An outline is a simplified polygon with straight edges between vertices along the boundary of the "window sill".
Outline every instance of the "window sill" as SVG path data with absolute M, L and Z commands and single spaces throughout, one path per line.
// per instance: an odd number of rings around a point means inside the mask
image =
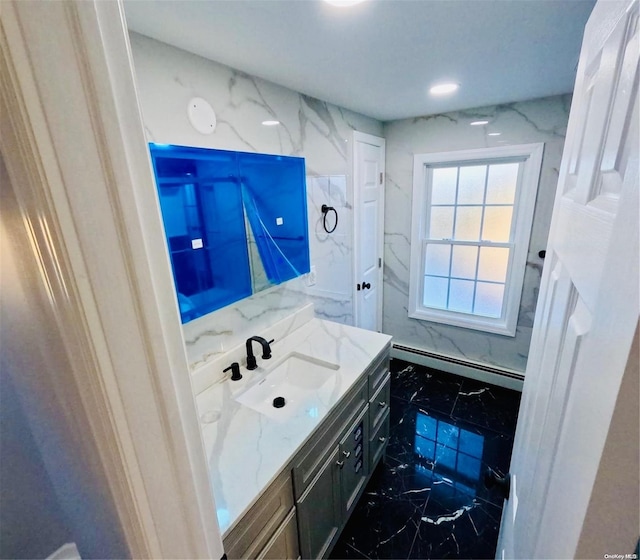
M 515 337 L 516 333 L 516 324 L 508 324 L 507 320 L 501 318 L 497 319 L 485 318 L 468 314 L 449 311 L 440 312 L 436 310 L 427 310 L 423 308 L 421 309 L 410 310 L 408 314 L 409 318 L 463 328 L 481 331 L 488 333 L 511 337 Z

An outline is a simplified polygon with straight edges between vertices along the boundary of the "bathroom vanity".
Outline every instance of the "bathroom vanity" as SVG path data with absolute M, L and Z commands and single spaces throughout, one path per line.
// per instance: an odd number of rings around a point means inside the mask
M 389 432 L 389 336 L 315 318 L 310 304 L 259 335 L 271 340 L 272 359 L 264 360 L 258 354 L 258 367 L 251 372 L 245 368 L 245 344 L 240 345 L 194 372 L 194 385 L 218 516 L 228 558 L 320 558 L 328 554 L 349 517 L 376 465 L 384 454 Z M 229 373 L 221 374 L 232 362 L 240 362 L 242 380 L 231 381 Z M 284 406 L 277 408 L 272 405 L 277 397 L 284 397 Z

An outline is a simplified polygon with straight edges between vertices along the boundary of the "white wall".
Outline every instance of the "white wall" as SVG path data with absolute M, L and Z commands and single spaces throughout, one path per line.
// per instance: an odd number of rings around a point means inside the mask
M 49 555 L 63 544 L 73 540 L 72 534 L 34 438 L 8 372 L 0 366 L 0 455 L 1 459 L 0 478 L 0 526 L 1 530 L 0 547 L 0 558 L 43 558 Z
M 110 493 L 96 463 L 97 452 L 88 439 L 75 430 L 69 418 L 74 411 L 64 409 L 56 392 L 74 390 L 63 382 L 70 365 L 55 317 L 44 294 L 43 282 L 2 160 L 0 156 L 0 193 L 2 204 L 0 227 L 1 282 L 0 289 L 0 359 L 2 430 L 0 508 L 2 512 L 2 558 L 24 558 L 45 557 L 70 540 L 75 541 L 83 558 L 124 558 L 128 551 Z
M 394 342 L 441 354 L 524 372 L 526 364 L 543 261 L 536 254 L 546 246 L 570 104 L 570 95 L 528 101 L 384 123 L 384 134 L 386 141 L 385 260 L 384 279 L 383 332 L 394 336 Z M 521 303 L 515 337 L 508 337 L 408 318 L 408 308 L 413 166 L 413 154 L 449 151 L 534 142 L 545 142 L 544 155 Z M 485 118 L 491 121 L 490 127 L 468 126 L 471 121 Z M 489 131 L 500 131 L 502 136 L 486 136 Z
M 382 123 L 304 95 L 132 32 L 131 39 L 138 92 L 148 141 L 243 151 L 302 156 L 306 161 L 309 213 L 311 265 L 316 267 L 317 285 L 308 288 L 304 279 L 294 280 L 186 324 L 183 329 L 190 363 L 193 368 L 215 355 L 225 351 L 311 300 L 315 303 L 317 316 L 341 322 L 352 323 L 352 283 L 351 194 L 348 190 L 350 170 L 349 151 L 352 131 L 357 130 L 381 136 Z M 211 104 L 217 116 L 217 128 L 212 135 L 201 135 L 189 124 L 186 104 L 194 96 L 203 97 Z M 337 207 L 341 221 L 336 232 L 328 235 L 322 231 L 320 207 L 324 203 Z M 280 120 L 281 126 L 264 127 L 261 122 L 268 119 Z

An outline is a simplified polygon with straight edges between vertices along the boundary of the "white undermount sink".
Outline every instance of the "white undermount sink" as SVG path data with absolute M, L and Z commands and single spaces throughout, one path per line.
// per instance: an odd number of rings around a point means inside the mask
M 235 400 L 243 405 L 270 416 L 277 410 L 290 412 L 294 408 L 305 402 L 327 383 L 335 378 L 335 374 L 340 365 L 296 352 L 292 352 L 287 355 L 268 372 L 263 379 L 236 397 Z M 286 400 L 284 407 L 280 409 L 274 407 L 273 402 L 276 397 L 282 397 Z

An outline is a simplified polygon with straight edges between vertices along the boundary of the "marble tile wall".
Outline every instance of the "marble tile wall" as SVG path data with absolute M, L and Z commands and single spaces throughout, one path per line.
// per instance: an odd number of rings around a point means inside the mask
M 353 313 L 351 271 L 353 255 L 352 230 L 353 214 L 347 187 L 347 174 L 326 176 L 308 177 L 307 182 L 308 204 L 310 219 L 310 250 L 312 263 L 322 263 L 316 267 L 316 284 L 307 288 L 307 292 L 316 302 L 316 314 L 322 318 L 346 324 L 353 324 Z M 335 230 L 328 234 L 323 225 L 323 217 L 321 210 L 323 203 L 335 209 L 339 219 L 336 226 L 335 221 L 335 213 L 329 212 L 326 221 L 327 230 L 331 231 L 334 226 Z
M 523 102 L 402 120 L 385 123 L 384 134 L 386 142 L 385 255 L 384 281 L 383 332 L 392 335 L 395 342 L 438 353 L 501 367 L 521 372 L 525 370 L 543 261 L 538 256 L 538 251 L 545 248 L 549 228 L 571 99 L 569 94 Z M 411 225 L 412 193 L 413 154 L 459 150 L 534 142 L 545 142 L 544 155 L 521 303 L 515 337 L 501 336 L 408 318 L 408 304 Z M 481 119 L 491 120 L 489 126 L 468 126 L 471 121 Z M 490 131 L 502 132 L 500 136 L 487 136 Z
M 148 141 L 222 149 L 301 156 L 306 160 L 311 262 L 316 271 L 316 284 L 308 287 L 306 278 L 299 278 L 255 295 L 247 299 L 186 324 L 183 329 L 189 360 L 193 368 L 234 346 L 240 341 L 311 301 L 319 317 L 352 324 L 351 284 L 351 194 L 349 190 L 349 144 L 353 129 L 382 136 L 382 124 L 375 120 L 304 95 L 132 32 L 130 36 L 138 91 Z M 194 96 L 205 98 L 217 114 L 217 127 L 213 134 L 204 136 L 191 127 L 187 115 L 187 103 Z M 321 204 L 333 205 L 339 212 L 340 222 L 335 232 L 329 236 L 321 229 Z M 264 127 L 261 122 L 268 119 L 280 120 L 280 126 Z

